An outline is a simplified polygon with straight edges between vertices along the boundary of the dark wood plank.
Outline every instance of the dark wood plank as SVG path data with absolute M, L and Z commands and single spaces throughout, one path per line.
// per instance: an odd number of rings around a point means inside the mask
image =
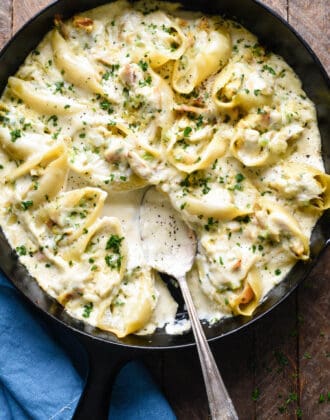
M 328 316 L 329 311 L 330 291 L 329 285 L 330 279 L 330 249 L 328 249 L 321 260 L 308 278 L 299 289 L 298 298 L 298 309 L 300 314 L 299 333 L 299 370 L 300 396 L 300 404 L 303 416 L 305 419 L 314 418 L 320 420 L 325 420 L 330 418 L 330 406 L 326 396 L 329 391 L 330 377 L 330 326 Z M 323 402 L 322 394 L 326 400 Z
M 255 418 L 255 403 L 252 398 L 252 394 L 255 388 L 254 375 L 255 364 L 254 361 L 254 329 L 250 328 L 235 335 L 226 338 L 223 343 L 215 343 L 213 347 L 215 357 L 221 372 L 225 384 L 239 416 L 240 420 L 249 420 Z
M 53 0 L 12 0 L 13 8 L 13 32 L 15 33 L 23 24 L 44 7 L 53 2 Z
M 202 375 L 196 348 L 192 351 L 190 350 L 171 352 L 164 354 L 164 387 L 165 393 L 174 409 L 176 414 L 180 420 L 203 420 L 208 418 L 208 407 Z M 254 402 L 251 397 L 254 388 L 253 343 L 253 330 L 249 330 L 237 335 L 227 338 L 222 342 L 212 344 L 212 348 L 215 359 L 218 365 L 225 383 L 241 420 L 248 420 L 254 418 L 255 414 L 255 409 Z
M 259 393 L 256 403 L 256 418 L 262 420 L 268 420 L 283 414 L 286 418 L 294 418 L 297 407 L 298 394 L 297 381 L 297 342 L 296 319 L 296 296 L 294 292 L 290 297 L 270 314 L 258 323 L 256 329 L 255 354 L 256 373 L 255 386 L 257 390 L 256 397 Z
M 330 73 L 330 58 L 329 54 L 330 46 L 330 5 L 328 0 L 289 0 L 288 15 L 289 21 L 296 30 L 301 34 L 314 50 L 325 67 L 328 73 Z
M 164 354 L 164 375 L 163 380 L 164 392 L 176 415 L 179 420 L 208 420 L 208 406 L 200 367 L 196 349 L 186 349 L 184 350 L 173 350 Z
M 330 326 L 327 318 L 329 309 L 330 294 L 328 284 L 330 277 L 330 267 L 329 263 L 330 251 L 328 249 L 325 255 L 299 290 L 298 299 L 299 323 L 298 327 L 299 337 L 299 371 L 300 407 L 303 418 L 330 419 L 330 410 L 327 401 L 327 392 L 329 392 L 330 372 L 329 347 Z M 330 69 L 330 59 L 329 54 L 330 44 L 329 29 L 330 13 L 329 2 L 325 0 L 290 0 L 288 10 L 289 21 L 300 33 L 312 47 L 329 73 Z M 322 403 L 323 395 L 325 399 Z M 321 403 L 319 401 L 321 395 Z
M 7 40 L 11 37 L 12 33 L 12 4 L 11 0 L 1 0 L 0 5 L 0 49 L 4 45 Z

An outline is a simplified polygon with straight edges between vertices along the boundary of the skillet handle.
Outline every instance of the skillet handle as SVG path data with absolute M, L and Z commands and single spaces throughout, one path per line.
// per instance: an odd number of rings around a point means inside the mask
M 115 378 L 118 372 L 125 363 L 130 359 L 125 351 L 114 349 L 103 343 L 94 343 L 90 344 L 84 343 L 88 353 L 89 367 L 86 383 L 73 417 L 74 420 L 86 420 L 90 419 L 105 420 L 109 418 L 109 408 L 112 389 Z

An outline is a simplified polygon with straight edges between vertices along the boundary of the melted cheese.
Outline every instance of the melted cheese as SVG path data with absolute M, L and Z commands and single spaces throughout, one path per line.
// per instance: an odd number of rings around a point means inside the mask
M 73 17 L 65 22 L 59 21 L 9 80 L 0 103 L 0 225 L 14 250 L 41 287 L 60 302 L 71 315 L 122 337 L 130 333 L 149 334 L 165 326 L 168 334 L 180 334 L 190 328 L 190 322 L 175 320 L 177 305 L 165 285 L 144 257 L 139 228 L 139 209 L 145 186 L 157 185 L 199 239 L 196 261 L 187 279 L 200 317 L 214 323 L 223 317 L 238 314 L 249 316 L 272 288 L 283 279 L 297 260 L 308 258 L 311 230 L 322 211 L 330 206 L 330 177 L 324 173 L 314 106 L 306 96 L 296 75 L 281 57 L 266 53 L 254 35 L 236 23 L 219 17 L 181 10 L 178 4 L 161 2 L 135 3 L 120 0 Z M 154 249 L 162 253 L 161 242 Z

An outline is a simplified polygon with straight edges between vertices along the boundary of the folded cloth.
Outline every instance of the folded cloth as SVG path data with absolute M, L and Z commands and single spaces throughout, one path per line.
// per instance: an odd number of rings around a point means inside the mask
M 34 419 L 38 420 L 49 419 L 64 420 L 71 419 L 83 389 L 83 381 L 65 350 L 48 333 L 39 317 L 22 301 L 18 293 L 0 272 L 0 420 L 11 420 Z M 135 362 L 129 362 L 119 374 L 114 385 L 111 401 L 111 420 L 139 420 L 146 419 L 171 420 L 176 418 L 169 405 L 142 364 Z

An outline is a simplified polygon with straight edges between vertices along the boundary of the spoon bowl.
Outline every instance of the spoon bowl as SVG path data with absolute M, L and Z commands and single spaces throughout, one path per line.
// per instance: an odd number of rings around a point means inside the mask
M 145 192 L 140 209 L 140 233 L 142 244 L 143 253 L 147 263 L 159 272 L 167 274 L 176 278 L 183 276 L 191 269 L 196 255 L 197 245 L 195 234 L 181 218 L 179 213 L 172 207 L 166 195 L 151 187 Z

